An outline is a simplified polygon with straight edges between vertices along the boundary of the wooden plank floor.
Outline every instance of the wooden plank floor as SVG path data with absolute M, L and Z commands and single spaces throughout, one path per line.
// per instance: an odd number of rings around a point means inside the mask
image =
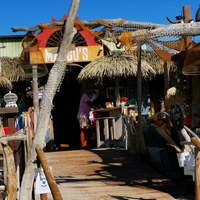
M 125 150 L 115 149 L 95 149 L 91 150 L 86 150 L 58 151 L 45 153 L 49 164 L 52 168 L 52 171 L 57 183 L 62 196 L 63 200 L 137 200 L 156 200 L 191 199 L 186 197 L 186 192 L 179 185 L 164 177 L 154 169 L 152 168 L 146 163 L 136 158 L 131 154 Z M 49 200 L 53 199 L 52 195 L 48 193 L 48 198 Z

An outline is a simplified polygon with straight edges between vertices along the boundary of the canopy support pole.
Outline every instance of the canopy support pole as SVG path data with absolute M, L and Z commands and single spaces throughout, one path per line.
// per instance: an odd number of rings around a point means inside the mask
M 142 81 L 141 74 L 141 45 L 138 49 L 138 64 L 137 81 L 137 96 L 138 112 L 138 127 L 137 132 L 138 132 L 140 148 L 140 153 L 143 155 L 145 151 L 145 145 L 143 133 L 142 114 L 141 116 L 142 97 L 142 83 L 141 79 Z
M 120 97 L 119 84 L 119 77 L 116 77 L 115 81 L 115 85 L 116 89 L 115 88 L 116 102 L 116 106 L 120 106 Z
M 37 69 L 37 65 L 33 65 L 32 68 L 32 76 L 33 86 L 32 84 L 33 92 L 33 100 L 34 116 L 34 135 L 36 131 L 37 122 L 37 120 L 39 113 L 39 108 L 38 93 L 38 80 Z

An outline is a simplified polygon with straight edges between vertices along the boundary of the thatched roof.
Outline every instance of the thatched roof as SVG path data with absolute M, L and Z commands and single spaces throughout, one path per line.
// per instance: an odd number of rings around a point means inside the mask
M 0 58 L 0 90 L 3 91 L 10 91 L 12 88 L 12 82 L 15 82 L 23 79 L 25 73 L 20 64 L 20 62 L 19 58 L 1 57 Z
M 78 80 L 81 81 L 91 79 L 97 79 L 98 81 L 102 81 L 105 77 L 109 78 L 124 77 L 128 77 L 137 76 L 138 64 L 137 58 L 132 55 L 132 54 L 119 51 L 113 51 L 111 55 L 106 55 L 91 62 L 82 69 L 78 76 Z M 146 79 L 150 79 L 156 75 L 156 73 L 154 69 L 149 65 L 149 63 L 142 59 L 141 64 L 141 69 L 142 77 Z
M 141 55 L 143 60 L 147 61 L 151 67 L 155 70 L 156 74 L 163 74 L 164 72 L 164 62 L 154 51 L 144 50 L 143 50 Z
M 8 79 L 10 81 L 15 81 L 13 82 L 21 80 L 25 75 L 25 73 L 20 63 L 20 58 L 16 57 L 17 58 L 4 57 L 0 57 L 1 69 L 0 74 L 4 77 Z
M 0 91 L 5 91 L 6 92 L 11 90 L 12 89 L 12 85 L 11 81 L 10 81 L 6 78 L 0 75 Z

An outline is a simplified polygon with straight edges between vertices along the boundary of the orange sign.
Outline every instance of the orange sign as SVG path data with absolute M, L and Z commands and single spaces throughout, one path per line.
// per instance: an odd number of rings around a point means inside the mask
M 99 46 L 80 46 L 76 47 L 72 50 L 70 50 L 66 56 L 66 60 L 69 62 L 89 62 L 97 58 L 99 58 L 103 56 L 103 50 L 101 45 L 97 45 Z M 39 50 L 37 51 L 30 51 L 30 64 L 54 63 L 56 61 L 58 54 L 58 48 L 56 47 L 47 47 L 45 48 L 39 48 Z

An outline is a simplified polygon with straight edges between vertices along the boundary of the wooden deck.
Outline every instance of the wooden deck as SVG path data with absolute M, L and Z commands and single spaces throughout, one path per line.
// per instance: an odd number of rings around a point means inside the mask
M 49 164 L 52 168 L 52 171 L 62 196 L 63 200 L 113 200 L 111 199 L 120 200 L 170 200 L 177 199 L 192 200 L 187 195 L 186 191 L 179 185 L 164 177 L 149 165 L 146 163 L 136 158 L 131 154 L 125 150 L 117 149 L 94 149 L 92 150 L 74 150 L 50 152 L 45 153 Z M 52 195 L 49 192 L 48 197 L 49 200 L 53 199 Z

